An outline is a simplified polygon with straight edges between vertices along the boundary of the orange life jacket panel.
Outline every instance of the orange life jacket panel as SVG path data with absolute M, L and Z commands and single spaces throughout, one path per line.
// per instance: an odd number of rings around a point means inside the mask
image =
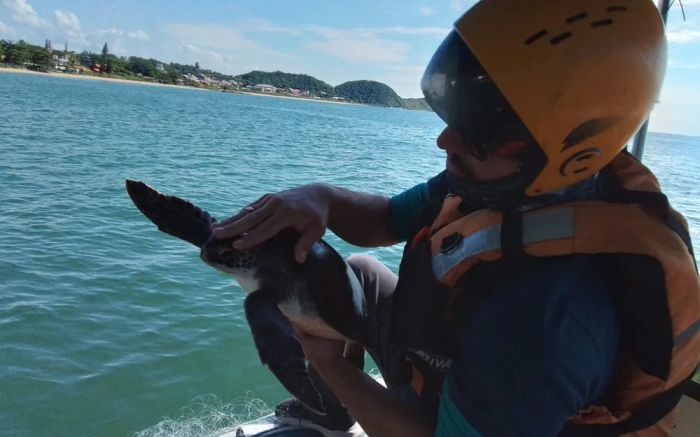
M 647 428 L 668 414 L 680 399 L 683 383 L 695 372 L 700 356 L 700 284 L 685 221 L 681 215 L 669 207 L 656 179 L 648 169 L 629 155 L 621 154 L 608 167 L 620 185 L 618 194 L 601 200 L 579 201 L 522 212 L 510 211 L 481 210 L 465 215 L 460 210 L 461 199 L 455 196 L 446 198 L 441 211 L 428 232 L 416 235 L 414 245 L 421 241 L 429 243 L 434 277 L 449 291 L 443 315 L 448 322 L 453 317 L 451 304 L 462 292 L 459 282 L 476 264 L 496 261 L 513 254 L 532 257 L 549 257 L 573 254 L 608 255 L 613 259 L 643 259 L 659 266 L 660 273 L 655 281 L 616 282 L 615 293 L 623 314 L 631 315 L 622 319 L 624 347 L 618 360 L 618 366 L 603 405 L 593 406 L 571 418 L 563 435 L 619 435 Z M 425 378 L 421 374 L 413 380 L 423 386 Z M 652 432 L 637 435 L 667 435 Z

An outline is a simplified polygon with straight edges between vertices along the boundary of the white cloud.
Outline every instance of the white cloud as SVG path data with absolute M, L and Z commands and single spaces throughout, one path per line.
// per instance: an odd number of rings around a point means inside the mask
M 80 22 L 77 16 L 71 12 L 66 12 L 59 10 L 55 10 L 54 13 L 56 33 L 53 37 L 61 37 L 73 44 L 77 44 L 84 45 L 88 44 L 88 38 L 85 32 L 82 30 Z
M 11 34 L 13 33 L 13 29 L 7 25 L 1 20 L 0 21 L 0 34 Z
M 667 30 L 667 38 L 669 42 L 673 43 L 686 44 L 695 42 L 700 40 L 700 31 L 696 30 L 684 29 L 677 30 Z
M 399 26 L 394 26 L 392 27 L 364 29 L 367 31 L 379 34 L 415 35 L 428 35 L 445 36 L 450 32 L 451 28 L 427 27 L 423 27 L 415 28 Z M 361 31 L 363 29 L 357 29 Z
M 166 33 L 184 43 L 200 47 L 220 49 L 226 49 L 236 51 L 245 51 L 263 49 L 243 36 L 240 31 L 229 27 L 214 24 L 204 25 L 181 23 L 171 23 L 166 26 Z
M 119 29 L 113 28 L 106 29 L 100 29 L 94 32 L 100 36 L 106 36 L 118 38 L 127 38 L 140 41 L 147 41 L 150 39 L 148 34 L 142 30 L 138 30 L 130 32 Z
M 670 68 L 686 70 L 695 70 L 700 69 L 700 62 L 687 62 L 670 59 L 668 63 L 668 67 Z
M 409 46 L 404 43 L 384 38 L 380 38 L 370 32 L 354 32 L 338 31 L 327 28 L 319 28 L 316 33 L 323 39 L 305 44 L 307 48 L 324 53 L 343 60 L 354 62 L 379 63 L 396 63 L 404 60 L 409 50 Z
M 248 39 L 237 29 L 215 24 L 202 24 L 170 23 L 165 26 L 164 31 L 176 45 L 177 56 L 172 58 L 178 62 L 193 63 L 197 61 L 205 68 L 209 68 L 225 73 L 242 73 L 255 69 L 277 70 L 282 69 L 291 73 L 289 66 L 298 66 L 302 60 L 291 54 L 261 46 Z
M 697 122 L 697 114 L 700 113 L 700 85 L 695 82 L 675 82 L 673 83 L 665 83 L 662 89 L 660 100 L 653 112 L 650 118 L 650 130 L 654 131 L 675 133 L 691 135 L 700 135 L 700 128 Z
M 80 23 L 76 15 L 70 12 L 64 12 L 59 10 L 55 10 L 54 12 L 56 20 L 58 26 L 63 28 L 66 30 L 76 32 L 81 32 Z
M 224 54 L 211 50 L 207 50 L 196 46 L 191 44 L 185 43 L 182 47 L 184 51 L 194 55 L 198 58 L 206 59 L 208 65 L 215 64 L 221 64 L 226 61 L 226 57 Z
M 200 25 L 181 23 L 172 23 L 165 26 L 165 31 L 169 36 L 182 44 L 188 44 L 210 50 L 214 49 L 222 52 L 229 56 L 239 57 L 246 56 L 258 59 L 275 58 L 290 60 L 298 60 L 298 58 L 285 52 L 280 51 L 261 46 L 246 38 L 239 30 L 225 26 L 213 24 L 204 24 Z
M 429 7 L 419 7 L 418 10 L 419 14 L 423 16 L 431 16 L 436 14 L 435 10 L 433 8 Z
M 51 26 L 46 20 L 40 17 L 29 3 L 25 0 L 0 0 L 0 4 L 10 11 L 11 17 L 15 22 L 37 28 L 47 28 Z
M 127 35 L 129 38 L 141 41 L 147 41 L 150 39 L 148 34 L 142 30 L 138 30 L 133 32 L 128 32 Z
M 452 8 L 461 12 L 464 12 L 472 6 L 478 1 L 476 0 L 451 0 L 451 4 Z
M 451 30 L 450 28 L 428 27 L 416 27 L 394 26 L 375 28 L 347 28 L 343 29 L 318 26 L 297 27 L 283 26 L 276 25 L 264 19 L 251 19 L 237 23 L 236 28 L 249 32 L 259 32 L 282 33 L 294 36 L 301 36 L 307 34 L 325 34 L 331 32 L 344 32 L 348 34 L 385 34 L 408 35 L 433 35 L 444 36 Z

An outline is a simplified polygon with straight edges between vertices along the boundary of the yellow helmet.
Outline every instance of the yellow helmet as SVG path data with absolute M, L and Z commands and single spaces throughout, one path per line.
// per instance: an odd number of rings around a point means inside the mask
M 534 196 L 568 186 L 593 175 L 609 163 L 622 149 L 648 116 L 659 94 L 666 66 L 666 45 L 662 18 L 651 0 L 481 0 L 455 23 L 455 29 L 446 39 L 431 60 L 421 83 L 426 100 L 446 123 L 488 152 L 519 139 L 538 149 L 530 158 L 530 167 L 520 177 L 526 177 L 520 188 L 527 195 Z

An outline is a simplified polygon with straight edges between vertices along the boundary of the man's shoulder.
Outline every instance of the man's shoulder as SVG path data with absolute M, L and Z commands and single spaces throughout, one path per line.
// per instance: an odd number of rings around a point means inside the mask
M 390 226 L 394 235 L 398 240 L 403 241 L 407 240 L 422 227 L 431 224 L 426 222 L 426 210 L 435 205 L 439 206 L 439 202 L 449 193 L 449 183 L 446 171 L 444 171 L 424 182 L 423 182 L 390 198 Z

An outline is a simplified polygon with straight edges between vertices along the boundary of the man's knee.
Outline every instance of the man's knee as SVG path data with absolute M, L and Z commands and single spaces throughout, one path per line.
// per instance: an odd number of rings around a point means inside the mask
M 350 266 L 358 275 L 362 272 L 368 272 L 375 269 L 377 266 L 377 264 L 381 264 L 375 257 L 365 254 L 360 253 L 356 254 L 352 254 L 347 258 L 347 262 Z

